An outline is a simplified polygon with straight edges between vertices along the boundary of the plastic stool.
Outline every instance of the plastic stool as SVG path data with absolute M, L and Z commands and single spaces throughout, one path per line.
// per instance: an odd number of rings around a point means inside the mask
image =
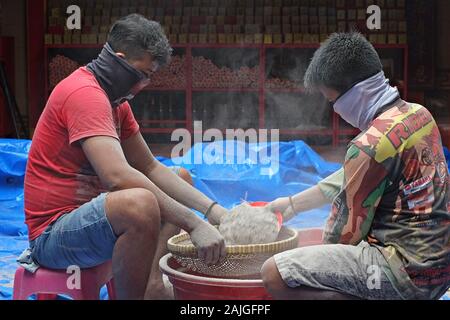
M 93 268 L 85 269 L 81 270 L 80 288 L 69 289 L 67 285 L 67 280 L 73 275 L 66 273 L 66 270 L 54 270 L 46 269 L 41 267 L 33 274 L 20 267 L 16 271 L 14 281 L 13 300 L 27 300 L 33 294 L 37 294 L 37 300 L 55 300 L 58 294 L 63 294 L 68 296 L 75 300 L 99 300 L 100 290 L 106 283 L 110 300 L 115 300 L 116 298 L 112 273 L 112 266 L 111 261 L 108 262 Z

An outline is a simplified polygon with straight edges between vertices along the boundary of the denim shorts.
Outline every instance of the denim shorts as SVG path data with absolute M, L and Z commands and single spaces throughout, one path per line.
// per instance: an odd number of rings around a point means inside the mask
M 112 259 L 113 251 L 117 238 L 107 217 L 105 209 L 105 204 L 107 193 L 103 193 L 71 212 L 62 216 L 54 222 L 36 239 L 30 243 L 31 255 L 31 259 L 40 266 L 51 269 L 63 270 L 70 266 L 75 265 L 81 268 L 90 268 L 101 264 Z M 181 167 L 174 166 L 169 168 L 179 176 Z
M 363 299 L 374 300 L 401 300 L 411 298 L 406 296 L 394 287 L 389 279 L 390 268 L 382 253 L 376 248 L 363 241 L 358 246 L 337 244 L 321 245 L 299 248 L 284 252 L 274 256 L 279 273 L 287 285 L 292 288 L 302 286 L 347 294 Z
M 105 210 L 105 202 L 107 194 L 103 193 L 89 202 L 81 206 L 68 214 L 62 216 L 48 227 L 38 238 L 30 243 L 31 253 L 31 258 L 41 266 L 51 269 L 65 269 L 69 266 L 74 265 L 84 268 L 94 267 L 112 259 L 113 250 L 117 238 L 107 218 Z

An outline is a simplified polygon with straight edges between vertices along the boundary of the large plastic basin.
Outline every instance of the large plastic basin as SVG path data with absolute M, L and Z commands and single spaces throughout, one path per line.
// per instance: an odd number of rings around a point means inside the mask
M 272 299 L 265 289 L 261 279 L 244 280 L 240 279 L 224 279 L 205 276 L 191 272 L 187 272 L 169 253 L 160 260 L 160 268 L 164 274 L 168 276 L 169 280 L 173 286 L 174 290 L 175 299 L 180 300 L 268 300 Z M 303 230 L 299 230 L 299 247 L 321 244 L 322 234 L 322 229 L 307 229 Z
M 203 276 L 194 274 L 190 272 L 184 272 L 183 269 L 169 253 L 160 260 L 160 267 L 163 273 L 167 275 L 174 288 L 175 300 L 266 300 L 271 299 L 264 287 L 262 280 L 258 279 L 254 280 L 224 279 Z

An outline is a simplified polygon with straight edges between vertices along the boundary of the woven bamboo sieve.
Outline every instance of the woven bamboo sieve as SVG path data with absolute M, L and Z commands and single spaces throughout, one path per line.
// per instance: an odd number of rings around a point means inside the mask
M 208 266 L 201 259 L 197 258 L 197 251 L 195 247 L 191 242 L 189 234 L 185 233 L 177 235 L 168 240 L 168 250 L 180 265 L 188 270 L 201 274 L 215 277 L 232 278 L 251 278 L 258 277 L 262 266 L 265 261 L 274 255 L 278 253 L 298 247 L 298 236 L 297 231 L 286 227 L 282 227 L 276 242 L 264 244 L 240 245 L 232 245 L 226 247 L 227 256 L 220 264 Z

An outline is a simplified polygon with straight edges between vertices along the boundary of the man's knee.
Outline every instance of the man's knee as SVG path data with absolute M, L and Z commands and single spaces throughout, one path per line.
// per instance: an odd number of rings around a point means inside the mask
M 159 230 L 160 224 L 160 209 L 156 198 L 152 192 L 145 189 L 137 188 L 135 189 L 124 190 L 114 194 L 112 194 L 113 201 L 108 205 L 113 207 L 109 210 L 112 214 L 113 218 L 120 225 L 126 228 L 131 228 L 146 231 L 150 231 Z
M 137 223 L 141 222 L 145 224 L 151 223 L 160 226 L 160 211 L 159 206 L 157 200 L 155 196 L 151 191 L 144 189 L 132 189 L 127 204 L 129 214 L 137 219 Z
M 279 272 L 274 258 L 272 257 L 265 262 L 261 269 L 261 275 L 264 285 L 269 292 L 277 291 L 283 289 L 288 288 L 281 276 Z

